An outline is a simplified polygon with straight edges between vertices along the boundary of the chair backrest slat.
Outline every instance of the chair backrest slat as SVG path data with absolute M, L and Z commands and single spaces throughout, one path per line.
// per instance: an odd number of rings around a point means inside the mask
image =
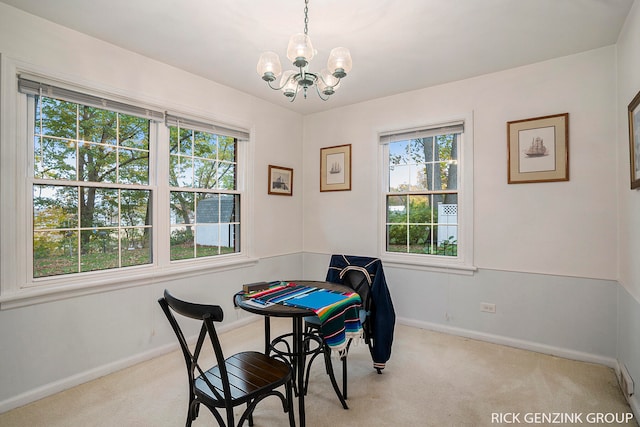
M 178 339 L 187 367 L 190 387 L 193 391 L 196 376 L 201 375 L 213 394 L 219 399 L 229 403 L 231 399 L 228 376 L 224 361 L 224 356 L 218 336 L 215 329 L 214 322 L 220 322 L 223 318 L 223 312 L 221 307 L 216 305 L 209 305 L 186 302 L 175 297 L 165 290 L 164 297 L 158 300 Z M 198 363 L 202 347 L 207 335 L 209 335 L 220 372 L 224 395 L 220 395 L 215 386 L 207 379 Z M 171 310 L 185 317 L 202 321 L 200 332 L 195 347 L 192 351 L 177 320 Z

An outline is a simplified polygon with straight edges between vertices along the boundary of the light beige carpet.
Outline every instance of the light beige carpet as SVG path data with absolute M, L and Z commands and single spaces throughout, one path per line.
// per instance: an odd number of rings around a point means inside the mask
M 579 414 L 583 425 L 599 425 L 588 422 L 588 414 L 626 414 L 632 411 L 619 390 L 613 369 L 400 325 L 396 329 L 392 358 L 381 376 L 376 373 L 365 345 L 353 346 L 349 355 L 349 410 L 343 410 L 333 392 L 320 359 L 314 365 L 306 403 L 307 427 L 339 426 L 496 426 L 497 416 L 504 416 L 503 421 L 510 421 L 509 413 L 522 425 L 553 413 Z M 187 405 L 186 373 L 181 353 L 176 351 L 0 415 L 0 426 L 84 427 L 89 426 L 181 426 L 185 424 Z M 259 321 L 223 334 L 223 346 L 226 353 L 250 349 L 263 349 L 263 323 Z M 277 398 L 268 398 L 259 405 L 254 414 L 255 426 L 276 427 L 289 425 Z M 202 407 L 194 426 L 218 425 L 208 410 Z M 290 320 L 273 320 L 273 335 L 290 330 Z M 636 419 L 625 425 L 637 426 Z M 340 376 L 340 363 L 334 363 Z

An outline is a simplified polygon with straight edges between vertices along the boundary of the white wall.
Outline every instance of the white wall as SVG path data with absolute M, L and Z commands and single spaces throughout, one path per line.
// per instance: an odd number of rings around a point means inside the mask
M 0 50 L 3 60 L 29 64 L 56 77 L 120 94 L 165 108 L 209 117 L 225 123 L 243 126 L 251 130 L 251 142 L 254 197 L 248 201 L 254 213 L 252 234 L 254 243 L 250 253 L 259 259 L 257 265 L 208 275 L 202 274 L 165 281 L 154 279 L 149 285 L 9 310 L 0 310 L 0 412 L 75 384 L 109 372 L 163 351 L 176 343 L 156 301 L 166 286 L 181 296 L 221 304 L 226 314 L 225 325 L 243 318 L 231 305 L 232 295 L 246 282 L 301 276 L 302 218 L 301 174 L 294 174 L 294 197 L 267 196 L 267 178 L 268 164 L 290 167 L 299 172 L 301 166 L 302 119 L 300 115 L 215 83 L 32 16 L 0 3 Z M 12 269 L 3 258 L 1 269 Z
M 477 266 L 484 268 L 605 279 L 616 279 L 616 197 L 615 193 L 616 177 L 614 140 L 615 136 L 615 47 L 608 47 L 576 55 L 462 81 L 366 102 L 304 117 L 304 182 L 304 249 L 308 252 L 328 253 L 335 250 L 374 255 L 377 247 L 378 178 L 379 172 L 376 132 L 406 128 L 474 112 L 474 140 L 475 257 Z M 566 182 L 507 185 L 506 121 L 569 112 L 569 135 L 570 181 Z M 318 193 L 320 147 L 352 143 L 353 180 L 351 192 Z
M 377 132 L 420 126 L 473 112 L 474 136 L 474 254 L 478 271 L 472 277 L 395 268 L 384 268 L 400 322 L 501 342 L 561 355 L 615 365 L 616 347 L 617 278 L 616 161 L 615 138 L 616 132 L 615 47 L 609 47 L 470 79 L 366 102 L 304 117 L 304 230 L 305 274 L 308 278 L 321 276 L 331 253 L 378 255 L 378 182 L 379 170 Z M 507 180 L 507 154 L 506 125 L 508 121 L 569 112 L 570 181 L 566 182 L 508 185 Z M 352 192 L 319 193 L 319 151 L 322 146 L 352 143 Z M 496 303 L 497 314 L 480 313 L 480 302 Z
M 640 190 L 630 190 L 629 146 L 627 106 L 640 89 L 640 16 L 640 1 L 636 0 L 629 14 L 617 44 L 618 53 L 617 58 L 618 79 L 617 122 L 618 138 L 617 143 L 619 223 L 618 233 L 619 239 L 619 279 L 622 286 L 618 296 L 619 303 L 618 358 L 621 364 L 625 364 L 636 385 L 636 392 L 633 398 L 636 414 L 640 413 L 640 397 L 638 391 L 640 387 L 640 264 L 639 260 L 640 246 Z

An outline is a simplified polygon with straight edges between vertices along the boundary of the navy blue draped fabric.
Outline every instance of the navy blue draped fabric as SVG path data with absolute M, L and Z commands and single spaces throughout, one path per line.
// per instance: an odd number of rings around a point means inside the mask
M 345 284 L 343 280 L 349 270 L 357 269 L 367 274 L 371 285 L 370 294 L 372 300 L 367 327 L 365 327 L 365 339 L 370 345 L 371 352 L 374 368 L 383 369 L 390 357 L 393 340 L 395 321 L 395 312 L 384 274 L 381 260 L 377 258 L 342 255 L 332 255 L 326 279 L 329 282 Z

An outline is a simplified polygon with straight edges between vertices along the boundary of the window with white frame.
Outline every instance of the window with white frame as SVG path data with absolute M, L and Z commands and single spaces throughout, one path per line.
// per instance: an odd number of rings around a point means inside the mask
M 384 220 L 382 235 L 382 256 L 391 261 L 448 266 L 469 264 L 472 254 L 464 245 L 470 245 L 471 209 L 467 204 L 471 198 L 465 194 L 471 186 L 463 154 L 468 149 L 464 121 L 456 121 L 422 128 L 381 133 L 380 140 L 382 149 L 383 185 L 383 197 L 381 202 Z
M 91 285 L 87 275 L 110 273 L 111 277 L 123 268 L 166 269 L 174 262 L 206 257 L 225 257 L 241 255 L 241 202 L 244 196 L 241 176 L 246 150 L 240 148 L 250 138 L 247 131 L 168 114 L 114 99 L 87 93 L 72 86 L 18 76 L 16 124 L 17 145 L 10 150 L 17 163 L 14 173 L 27 176 L 26 183 L 18 185 L 26 195 L 13 216 L 27 236 L 27 242 L 17 244 L 15 260 L 25 268 L 10 278 L 17 284 L 1 287 L 5 296 L 25 288 L 83 282 Z
M 170 257 L 171 261 L 240 252 L 240 193 L 237 187 L 237 138 L 232 135 L 236 132 L 228 131 L 221 134 L 220 129 L 171 116 L 167 116 L 167 123 L 170 129 L 170 162 L 169 175 L 171 226 L 171 236 Z

